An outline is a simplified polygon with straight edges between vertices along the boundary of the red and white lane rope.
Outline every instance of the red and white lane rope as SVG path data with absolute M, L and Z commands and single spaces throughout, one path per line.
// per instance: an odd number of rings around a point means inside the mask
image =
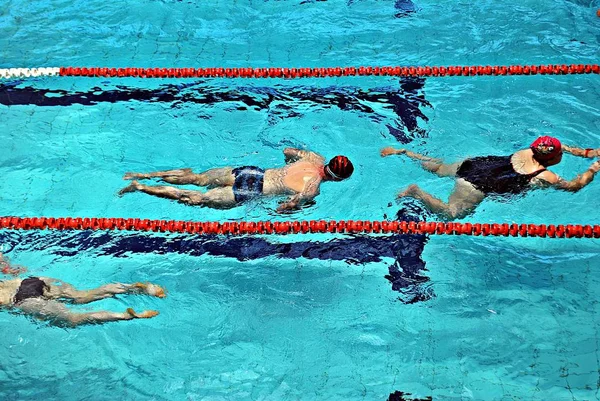
M 251 222 L 200 222 L 113 218 L 51 218 L 43 217 L 23 218 L 7 216 L 0 218 L 0 229 L 19 230 L 113 230 L 167 232 L 210 235 L 233 235 L 266 234 L 278 235 L 315 233 L 386 234 L 405 234 L 456 235 L 532 237 L 569 238 L 600 238 L 600 225 L 561 225 L 501 223 L 485 224 L 476 223 L 436 222 L 378 221 L 285 221 L 271 222 L 267 221 Z
M 12 78 L 31 77 L 54 76 L 60 76 L 60 68 L 48 67 L 43 68 L 18 68 L 0 69 L 0 79 L 3 78 L 7 79 Z
M 579 74 L 600 74 L 600 68 L 598 64 L 550 64 L 546 65 L 500 65 L 494 66 L 486 65 L 458 66 L 370 66 L 348 67 L 276 68 L 225 68 L 221 67 L 209 68 L 137 68 L 79 67 L 35 68 L 20 68 L 0 69 L 0 78 L 15 78 L 44 76 L 95 77 L 106 77 L 123 78 L 127 77 L 146 78 L 284 78 L 288 79 L 299 78 L 312 78 L 358 76 L 432 77 L 459 76 L 495 76 L 518 75 L 556 75 Z

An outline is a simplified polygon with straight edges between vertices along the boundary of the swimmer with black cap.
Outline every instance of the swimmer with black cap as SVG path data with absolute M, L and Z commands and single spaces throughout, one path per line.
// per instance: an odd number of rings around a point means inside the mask
M 554 137 L 543 136 L 538 138 L 527 148 L 508 156 L 486 156 L 470 158 L 457 163 L 447 164 L 441 160 L 402 149 L 384 148 L 381 152 L 381 157 L 404 154 L 410 158 L 422 161 L 423 168 L 441 177 L 455 177 L 455 186 L 448 202 L 444 202 L 421 189 L 418 185 L 412 184 L 399 194 L 398 198 L 411 197 L 420 200 L 433 212 L 451 219 L 462 218 L 470 214 L 487 195 L 503 196 L 521 194 L 530 189 L 550 187 L 571 192 L 577 192 L 590 183 L 600 168 L 600 161 L 593 163 L 586 171 L 568 182 L 546 168 L 560 163 L 563 154 L 561 142 Z
M 54 278 L 46 277 L 29 277 L 22 279 L 17 276 L 26 272 L 26 268 L 11 264 L 9 259 L 0 252 L 0 273 L 15 276 L 11 279 L 0 281 L 0 309 L 8 309 L 19 312 L 56 325 L 73 327 L 86 324 L 99 324 L 114 321 L 151 318 L 158 315 L 158 311 L 150 310 L 136 312 L 131 308 L 127 308 L 125 312 L 99 311 L 74 311 L 68 308 L 64 303 L 87 304 L 96 301 L 114 297 L 122 294 L 142 294 L 162 298 L 166 296 L 165 290 L 156 284 L 139 282 L 131 284 L 115 283 L 107 284 L 97 288 L 85 290 L 77 289 L 70 284 Z
M 340 155 L 333 158 L 326 164 L 324 157 L 314 152 L 292 148 L 285 148 L 284 153 L 286 165 L 279 168 L 263 169 L 253 166 L 217 168 L 195 174 L 190 168 L 148 173 L 126 173 L 124 179 L 133 180 L 130 185 L 120 191 L 120 195 L 131 192 L 139 191 L 156 196 L 176 200 L 183 204 L 223 209 L 233 208 L 247 201 L 265 196 L 277 196 L 286 195 L 290 197 L 278 206 L 277 211 L 281 213 L 296 210 L 312 202 L 319 193 L 321 183 L 328 181 L 343 181 L 352 175 L 354 167 L 348 158 Z M 174 185 L 196 185 L 210 188 L 205 192 L 185 190 L 170 186 L 152 186 L 140 184 L 137 180 L 154 178 Z

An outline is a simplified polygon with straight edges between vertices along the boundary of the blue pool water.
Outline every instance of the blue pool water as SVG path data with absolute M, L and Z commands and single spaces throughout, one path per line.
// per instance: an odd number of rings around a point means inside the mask
M 141 400 L 335 400 L 350 399 L 385 400 L 396 391 L 443 400 L 599 400 L 600 344 L 598 242 L 590 239 L 554 240 L 536 238 L 307 236 L 232 239 L 122 233 L 2 232 L 1 246 L 16 263 L 29 266 L 31 274 L 58 277 L 84 289 L 108 282 L 153 281 L 170 290 L 165 300 L 129 296 L 75 308 L 156 309 L 162 313 L 155 319 L 67 329 L 36 323 L 19 314 L 0 313 L 0 400 L 99 400 L 119 398 Z M 291 216 L 295 219 L 359 219 L 428 218 L 416 203 L 395 203 L 395 193 L 414 182 L 446 199 L 453 181 L 434 177 L 409 160 L 377 156 L 382 146 L 400 146 L 453 161 L 469 156 L 515 152 L 543 133 L 554 135 L 567 143 L 600 147 L 599 77 L 565 76 L 441 78 L 402 81 L 385 77 L 293 80 L 167 80 L 52 78 L 0 81 L 0 215 L 129 217 L 220 221 L 282 219 L 272 212 L 276 199 L 224 211 L 194 208 L 140 194 L 117 198 L 124 172 L 189 167 L 199 170 L 225 165 L 281 166 L 283 147 L 307 147 L 329 157 L 342 152 L 354 161 L 357 171 L 348 182 L 324 184 L 315 205 Z M 0 68 L 75 65 L 194 67 L 598 63 L 599 1 L 459 1 L 449 4 L 428 0 L 398 1 L 223 1 L 127 0 L 119 2 L 66 0 L 41 1 L 7 0 L 0 3 Z M 595 182 L 576 195 L 542 190 L 508 202 L 486 201 L 464 221 L 597 224 L 600 185 Z M 590 161 L 567 156 L 553 171 L 570 178 L 586 169 Z

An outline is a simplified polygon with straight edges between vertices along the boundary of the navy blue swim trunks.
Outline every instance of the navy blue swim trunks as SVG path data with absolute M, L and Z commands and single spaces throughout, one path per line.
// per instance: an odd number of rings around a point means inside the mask
M 244 166 L 232 170 L 235 177 L 233 188 L 234 197 L 236 202 L 240 203 L 257 197 L 263 194 L 264 176 L 264 170 L 254 166 Z

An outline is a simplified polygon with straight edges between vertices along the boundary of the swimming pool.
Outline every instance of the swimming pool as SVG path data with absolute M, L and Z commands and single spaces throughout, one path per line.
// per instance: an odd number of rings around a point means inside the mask
M 29 266 L 32 274 L 56 277 L 85 288 L 108 282 L 154 281 L 171 291 L 165 300 L 131 297 L 101 301 L 95 307 L 157 309 L 162 313 L 155 319 L 67 329 L 33 323 L 23 316 L 1 313 L 0 395 L 1 399 L 260 399 L 385 399 L 396 390 L 411 393 L 414 398 L 497 400 L 508 399 L 579 400 L 598 399 L 598 304 L 597 241 L 535 238 L 423 237 L 377 239 L 365 236 L 334 236 L 208 238 L 177 235 L 91 232 L 2 232 L 0 239 L 14 262 Z M 448 196 L 453 181 L 429 175 L 409 160 L 379 158 L 382 146 L 401 146 L 451 160 L 479 154 L 509 154 L 541 134 L 554 134 L 567 143 L 599 146 L 598 76 L 588 75 L 412 79 L 402 81 L 389 77 L 283 80 L 166 80 L 59 78 L 0 81 L 0 111 L 2 130 L 0 215 L 37 216 L 97 216 L 224 221 L 282 219 L 271 211 L 277 200 L 251 204 L 227 211 L 193 208 L 139 194 L 117 198 L 124 172 L 189 167 L 200 170 L 221 165 L 281 166 L 285 146 L 308 147 L 328 157 L 344 152 L 355 162 L 356 173 L 348 182 L 324 185 L 315 205 L 291 216 L 295 219 L 378 219 L 422 215 L 417 203 L 396 204 L 394 194 L 413 181 L 427 189 Z M 550 6 L 538 1 L 439 4 L 428 1 L 346 1 L 259 1 L 216 2 L 130 0 L 114 4 L 97 1 L 9 1 L 0 4 L 0 68 L 69 65 L 188 67 L 500 64 L 595 63 L 598 57 L 598 1 L 558 1 Z M 509 203 L 484 202 L 466 221 L 595 224 L 600 187 L 594 183 L 578 194 L 536 191 Z M 555 172 L 570 177 L 586 169 L 588 161 L 566 156 Z

